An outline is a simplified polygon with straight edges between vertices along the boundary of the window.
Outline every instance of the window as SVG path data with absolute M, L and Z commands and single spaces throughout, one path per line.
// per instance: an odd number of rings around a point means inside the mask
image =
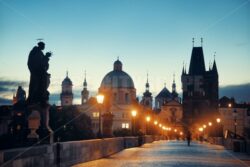
M 114 93 L 113 98 L 114 102 L 117 102 L 117 93 Z
M 122 123 L 122 128 L 124 129 L 128 129 L 129 127 L 129 123 Z
M 248 108 L 247 112 L 247 116 L 250 116 L 250 108 Z
M 129 102 L 129 96 L 127 92 L 125 95 L 125 103 L 128 104 Z
M 93 112 L 93 116 L 94 118 L 99 117 L 99 112 Z

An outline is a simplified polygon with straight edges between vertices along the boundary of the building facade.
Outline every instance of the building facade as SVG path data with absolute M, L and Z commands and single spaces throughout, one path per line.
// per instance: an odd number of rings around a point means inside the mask
M 235 133 L 240 137 L 246 137 L 247 129 L 249 130 L 250 128 L 250 105 L 248 104 L 242 104 L 236 103 L 234 99 L 233 98 L 229 99 L 229 98 L 224 96 L 224 97 L 221 98 L 219 102 L 219 112 L 221 116 L 221 123 L 223 127 L 223 133 L 225 137 L 233 138 Z
M 183 115 L 185 123 L 188 125 L 205 121 L 207 117 L 214 117 L 218 116 L 218 73 L 216 64 L 215 59 L 211 68 L 210 66 L 208 71 L 206 71 L 203 50 L 203 47 L 193 47 L 191 57 L 188 73 L 183 66 L 182 76 L 181 77 L 183 93 Z

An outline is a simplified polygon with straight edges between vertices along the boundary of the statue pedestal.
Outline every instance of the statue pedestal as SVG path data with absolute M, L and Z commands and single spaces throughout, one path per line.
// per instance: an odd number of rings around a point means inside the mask
M 28 127 L 30 130 L 30 132 L 27 137 L 28 138 L 28 142 L 32 144 L 37 142 L 39 138 L 39 136 L 36 132 L 37 128 L 38 129 L 40 125 L 40 113 L 36 110 L 32 110 L 31 113 L 28 118 Z
M 26 137 L 30 140 L 34 141 L 39 139 L 39 142 L 42 143 L 50 144 L 53 143 L 53 132 L 49 126 L 49 110 L 50 106 L 47 102 L 45 105 L 38 104 L 29 106 L 28 108 L 31 110 L 31 113 L 28 118 L 29 130 L 30 128 L 30 134 Z

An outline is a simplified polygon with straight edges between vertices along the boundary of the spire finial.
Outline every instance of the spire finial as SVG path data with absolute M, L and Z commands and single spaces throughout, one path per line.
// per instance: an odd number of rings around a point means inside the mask
M 187 63 L 185 63 L 185 73 L 187 73 L 186 69 L 187 67 Z
M 216 53 L 215 51 L 214 54 L 214 60 L 215 62 Z
M 117 60 L 119 60 L 119 56 L 117 56 Z
M 201 46 L 203 46 L 203 38 L 201 38 Z
M 87 88 L 86 73 L 86 69 L 84 72 L 84 78 L 83 87 L 86 88 Z
M 194 48 L 194 42 L 195 38 L 192 38 L 192 43 Z
M 66 77 L 68 77 L 68 69 L 66 72 Z
M 166 82 L 164 82 L 164 87 L 166 87 Z
M 173 83 L 175 83 L 175 73 L 173 73 Z

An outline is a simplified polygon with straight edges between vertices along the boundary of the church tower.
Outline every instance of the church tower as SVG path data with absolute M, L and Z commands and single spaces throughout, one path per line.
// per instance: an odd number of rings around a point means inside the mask
M 198 123 L 204 119 L 205 121 L 208 116 L 212 119 L 218 115 L 218 73 L 217 69 L 216 62 L 214 61 L 212 69 L 211 68 L 206 72 L 203 50 L 202 43 L 202 38 L 200 47 L 193 47 L 191 57 L 188 74 L 186 71 L 184 67 L 183 67 L 181 79 L 182 83 L 183 95 L 183 111 L 184 121 L 189 124 Z M 193 44 L 194 46 L 194 39 Z
M 16 92 L 16 95 L 13 95 L 13 99 L 12 103 L 14 104 L 21 101 L 25 101 L 26 99 L 26 93 L 24 89 L 20 86 L 18 86 L 18 88 Z
M 81 93 L 82 100 L 82 104 L 84 104 L 88 101 L 89 95 L 89 91 L 87 89 L 86 72 L 85 70 L 85 75 L 83 85 L 83 89 Z
M 146 88 L 145 93 L 144 91 L 142 99 L 141 104 L 146 107 L 152 109 L 152 100 L 153 102 L 152 98 L 152 94 L 149 90 L 150 84 L 149 86 L 148 77 L 148 73 L 147 75 L 147 81 L 145 86 Z
M 61 106 L 69 106 L 73 104 L 73 99 L 72 86 L 73 86 L 72 82 L 68 76 L 68 72 L 67 70 L 66 77 L 62 82 L 62 91 L 60 96 L 61 100 Z
M 175 73 L 173 76 L 172 90 L 172 98 L 178 101 L 179 101 L 178 96 L 178 94 L 176 90 L 175 76 Z

